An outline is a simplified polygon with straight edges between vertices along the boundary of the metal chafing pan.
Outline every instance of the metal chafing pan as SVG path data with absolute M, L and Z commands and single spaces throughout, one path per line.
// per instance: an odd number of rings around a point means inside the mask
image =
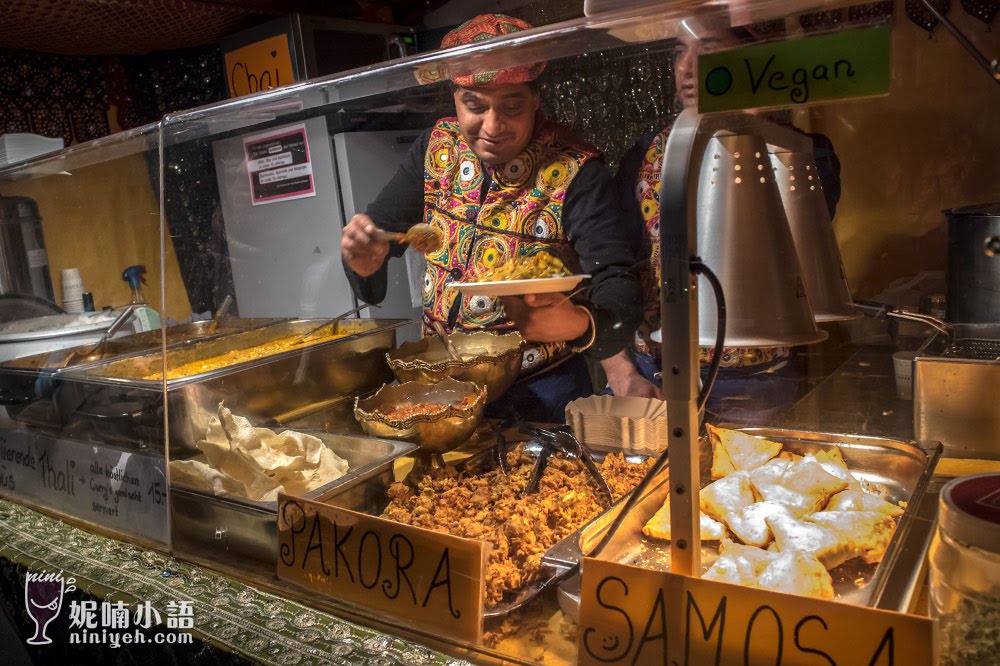
M 912 443 L 883 438 L 764 428 L 739 428 L 745 432 L 783 443 L 786 450 L 803 454 L 839 446 L 852 473 L 886 490 L 888 500 L 907 503 L 882 562 L 868 566 L 856 558 L 831 571 L 838 600 L 852 604 L 906 612 L 918 587 L 924 559 L 933 530 L 933 518 L 919 513 L 918 509 L 941 453 L 939 442 Z M 602 552 L 600 558 L 652 569 L 669 570 L 669 542 L 650 540 L 643 536 L 642 527 L 662 505 L 668 493 L 667 478 L 669 465 L 634 507 Z M 543 556 L 543 563 L 556 571 L 575 569 L 582 560 L 582 553 L 591 551 L 602 538 L 621 507 L 620 503 L 553 547 Z M 561 585 L 559 600 L 564 612 L 578 618 L 579 602 L 579 577 Z M 718 553 L 713 543 L 702 548 L 702 565 L 706 570 Z
M 256 423 L 272 423 L 277 417 L 316 403 L 369 391 L 392 378 L 384 353 L 395 346 L 395 329 L 410 322 L 403 320 L 358 319 L 341 322 L 342 337 L 318 340 L 299 348 L 181 378 L 166 380 L 170 435 L 173 457 L 193 451 L 220 402 Z M 57 374 L 50 413 L 40 410 L 34 425 L 59 429 L 111 429 L 142 447 L 163 446 L 163 381 L 141 378 L 163 371 L 163 355 L 158 351 L 96 363 Z M 167 351 L 168 368 L 305 333 L 316 326 L 315 320 L 280 321 L 256 329 L 178 345 Z
M 208 492 L 174 485 L 170 486 L 172 551 L 175 556 L 252 570 L 268 576 L 274 576 L 278 549 L 277 532 L 277 502 L 262 502 L 233 497 L 215 496 Z M 345 475 L 303 495 L 304 499 L 314 499 L 345 486 L 350 486 L 353 500 L 363 507 L 375 497 L 384 497 L 393 479 L 393 464 L 396 459 L 413 451 L 417 447 L 411 443 L 360 436 L 332 434 L 305 430 L 300 431 L 320 438 L 334 453 L 348 461 L 349 467 Z
M 352 483 L 342 484 L 321 498 L 322 501 L 347 509 L 363 512 L 372 515 L 381 515 L 390 501 L 385 493 L 374 499 L 372 494 L 359 480 Z M 485 609 L 484 618 L 502 617 L 532 600 L 546 588 L 555 584 L 564 577 L 564 571 L 560 568 L 552 567 L 542 571 L 539 578 L 518 590 L 512 597 L 499 606 Z M 493 469 L 499 464 L 495 448 L 489 447 L 476 453 L 468 458 L 452 463 L 458 470 L 484 473 Z M 544 448 L 538 441 L 529 440 L 520 442 L 511 441 L 508 445 L 509 449 L 523 443 L 527 452 L 538 457 Z M 626 455 L 626 461 L 639 464 L 647 460 L 648 455 Z M 592 452 L 593 458 L 598 462 L 603 461 L 606 452 Z M 426 473 L 427 468 L 416 466 L 409 475 Z
M 82 352 L 90 350 L 93 344 L 58 350 L 10 360 L 0 364 L 0 404 L 14 406 L 49 397 L 55 385 L 52 375 L 72 369 L 77 370 L 114 359 L 160 350 L 163 333 L 160 328 L 146 332 L 112 339 L 105 343 L 101 360 L 89 360 Z M 171 348 L 193 341 L 259 328 L 283 320 L 279 319 L 239 318 L 221 318 L 213 331 L 213 320 L 200 321 L 166 328 L 166 346 Z
M 913 367 L 914 431 L 916 437 L 940 441 L 945 445 L 945 457 L 1000 459 L 1000 412 L 996 408 L 995 392 L 1000 385 L 1000 324 L 950 324 L 950 335 L 936 331 L 926 340 L 916 354 Z

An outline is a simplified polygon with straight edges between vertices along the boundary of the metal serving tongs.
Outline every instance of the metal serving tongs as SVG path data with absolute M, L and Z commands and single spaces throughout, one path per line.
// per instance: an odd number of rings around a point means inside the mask
M 579 459 L 596 483 L 605 500 L 606 508 L 613 504 L 614 498 L 610 488 L 601 474 L 599 469 L 588 449 L 582 445 L 572 433 L 564 430 L 547 430 L 526 424 L 520 424 L 520 431 L 536 438 L 544 447 L 532 471 L 531 477 L 521 496 L 533 494 L 537 489 L 550 455 L 554 452 L 560 452 L 565 455 Z
M 342 320 L 367 308 L 379 308 L 380 306 L 376 304 L 364 304 L 360 306 L 345 312 L 331 319 L 326 320 L 322 323 L 298 338 L 293 344 L 297 344 L 311 337 L 324 328 L 330 326 L 334 326 Z
M 854 300 L 853 306 L 865 315 L 876 319 L 891 318 L 913 321 L 925 324 L 944 334 L 949 343 L 954 342 L 954 331 L 949 324 L 933 316 L 917 312 L 913 312 L 891 307 L 890 305 L 867 300 Z

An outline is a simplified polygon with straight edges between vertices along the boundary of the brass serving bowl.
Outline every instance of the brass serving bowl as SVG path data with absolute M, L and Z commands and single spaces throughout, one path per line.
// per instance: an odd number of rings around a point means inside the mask
M 439 382 L 430 384 L 408 382 L 397 385 L 384 385 L 372 396 L 355 399 L 354 416 L 366 433 L 376 437 L 402 439 L 418 444 L 424 452 L 443 453 L 450 451 L 469 439 L 482 420 L 484 408 L 487 398 L 487 389 L 468 382 L 463 382 L 450 378 L 446 378 Z M 447 406 L 439 412 L 432 414 L 420 414 L 401 419 L 391 418 L 386 415 L 390 407 L 418 404 L 433 403 Z
M 470 333 L 457 332 L 447 335 L 462 360 L 455 361 L 450 357 L 442 340 L 438 336 L 425 337 L 420 340 L 406 343 L 386 353 L 388 365 L 400 382 L 417 381 L 425 383 L 436 382 L 448 377 L 487 387 L 489 401 L 499 399 L 515 380 L 521 367 L 522 354 L 525 342 L 518 332 L 500 334 L 487 331 L 478 331 Z

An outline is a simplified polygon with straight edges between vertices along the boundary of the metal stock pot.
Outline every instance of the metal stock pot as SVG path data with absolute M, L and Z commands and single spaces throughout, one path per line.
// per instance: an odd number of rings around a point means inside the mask
M 947 318 L 949 322 L 962 323 L 985 323 L 1000 322 L 1000 202 L 962 207 L 943 211 L 948 220 Z

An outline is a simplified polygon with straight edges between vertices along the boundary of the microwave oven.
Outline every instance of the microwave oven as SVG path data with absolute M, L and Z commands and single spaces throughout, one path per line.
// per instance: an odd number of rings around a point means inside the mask
M 222 53 L 227 54 L 256 43 L 282 35 L 286 37 L 295 81 L 300 81 L 406 56 L 417 52 L 415 31 L 405 26 L 299 14 L 295 13 L 269 21 L 226 37 L 220 43 Z M 280 81 L 281 86 L 291 81 Z

